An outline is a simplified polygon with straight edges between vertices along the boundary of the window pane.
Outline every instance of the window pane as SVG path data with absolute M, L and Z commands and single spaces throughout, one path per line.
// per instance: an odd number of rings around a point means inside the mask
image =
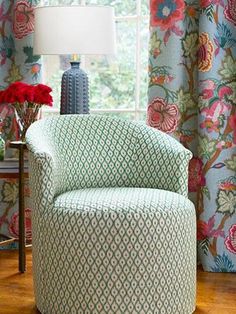
M 141 0 L 141 7 L 142 15 L 149 15 L 149 0 Z
M 54 117 L 59 115 L 59 110 L 58 112 L 45 110 L 43 107 L 42 112 L 42 116 L 43 118 Z
M 98 114 L 100 114 L 108 116 L 115 117 L 123 119 L 131 120 L 135 120 L 135 113 L 133 112 L 105 112 L 101 113 Z
M 90 108 L 98 109 L 101 108 L 107 109 L 122 108 L 134 108 L 135 104 L 135 60 L 136 38 L 136 25 L 134 21 L 119 21 L 117 24 L 117 53 L 116 57 L 104 57 L 86 56 L 86 69 L 89 73 L 90 83 Z
M 149 33 L 148 22 L 149 24 L 148 18 L 142 19 L 141 26 L 141 67 L 140 71 L 141 75 L 140 82 L 140 108 L 142 109 L 146 108 L 148 100 L 147 91 L 148 93 L 148 53 L 149 37 Z
M 41 0 L 41 5 L 47 5 L 51 6 L 56 5 L 62 5 L 60 6 L 67 5 L 80 5 L 81 3 L 81 1 L 79 0 L 62 0 L 64 1 L 60 0 Z
M 146 112 L 139 112 L 137 118 L 137 119 L 141 121 L 146 122 Z
M 86 4 L 91 5 L 95 4 L 102 5 L 107 5 L 114 6 L 115 11 L 115 15 L 117 16 L 132 15 L 136 14 L 136 0 L 90 0 L 86 1 Z
M 61 86 L 61 81 L 62 75 L 65 69 L 62 64 L 60 56 L 52 55 L 43 56 L 43 82 L 51 87 L 53 91 L 52 90 L 53 102 L 53 108 L 60 108 L 60 104 Z
M 136 0 L 89 0 L 85 1 L 86 5 L 109 5 L 114 7 L 116 16 L 132 15 L 136 14 Z M 41 5 L 79 5 L 84 2 L 83 0 L 41 0 Z

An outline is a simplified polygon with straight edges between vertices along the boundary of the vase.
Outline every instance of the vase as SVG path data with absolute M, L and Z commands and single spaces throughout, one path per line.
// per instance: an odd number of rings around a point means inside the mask
M 32 106 L 34 107 L 28 107 L 26 103 L 24 107 L 21 106 L 21 107 L 16 106 L 15 109 L 16 119 L 18 123 L 20 134 L 20 138 L 22 142 L 25 142 L 25 136 L 28 129 L 32 123 L 38 120 L 38 115 L 40 106 L 38 105 Z
M 5 140 L 3 138 L 2 133 L 0 133 L 0 161 L 3 161 L 4 160 L 5 152 Z

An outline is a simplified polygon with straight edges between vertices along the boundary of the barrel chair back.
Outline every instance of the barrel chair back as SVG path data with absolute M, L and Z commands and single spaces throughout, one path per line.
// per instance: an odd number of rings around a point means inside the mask
M 97 187 L 149 187 L 163 189 L 176 192 L 187 197 L 187 165 L 191 157 L 191 153 L 183 148 L 184 147 L 171 137 L 157 130 L 152 129 L 141 123 L 131 123 L 127 121 L 109 117 L 92 115 L 63 115 L 55 119 L 50 118 L 36 122 L 29 130 L 29 135 L 36 134 L 42 138 L 42 147 L 44 151 L 46 146 L 50 147 L 49 152 L 56 167 L 56 183 L 54 192 L 56 196 L 67 191 L 78 189 Z

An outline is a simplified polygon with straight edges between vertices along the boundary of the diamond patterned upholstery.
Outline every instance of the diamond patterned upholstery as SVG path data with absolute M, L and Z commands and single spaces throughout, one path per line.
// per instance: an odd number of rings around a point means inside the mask
M 33 124 L 28 131 L 26 137 L 29 150 L 30 170 L 30 183 L 32 191 L 33 209 L 32 225 L 33 233 L 33 267 L 36 304 L 42 314 L 99 314 L 129 314 L 133 313 L 168 314 L 191 314 L 195 309 L 196 277 L 196 235 L 195 210 L 193 205 L 187 198 L 187 170 L 191 153 L 169 136 L 138 123 L 100 116 L 84 116 L 70 115 L 42 120 Z

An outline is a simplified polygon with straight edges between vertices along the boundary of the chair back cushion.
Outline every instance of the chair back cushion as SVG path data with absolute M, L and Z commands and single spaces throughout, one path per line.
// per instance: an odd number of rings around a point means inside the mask
M 35 141 L 40 142 L 40 137 L 44 144 L 35 144 L 44 147 L 48 147 L 53 154 L 57 170 L 57 187 L 55 191 L 57 195 L 63 192 L 77 189 L 97 187 L 147 187 L 163 189 L 177 192 L 186 195 L 187 170 L 188 162 L 191 157 L 191 153 L 186 150 L 183 146 L 171 137 L 159 131 L 146 126 L 145 124 L 123 120 L 105 116 L 93 115 L 63 115 L 58 117 L 46 119 L 35 123 L 31 128 L 28 138 L 32 137 L 32 133 L 39 139 Z

